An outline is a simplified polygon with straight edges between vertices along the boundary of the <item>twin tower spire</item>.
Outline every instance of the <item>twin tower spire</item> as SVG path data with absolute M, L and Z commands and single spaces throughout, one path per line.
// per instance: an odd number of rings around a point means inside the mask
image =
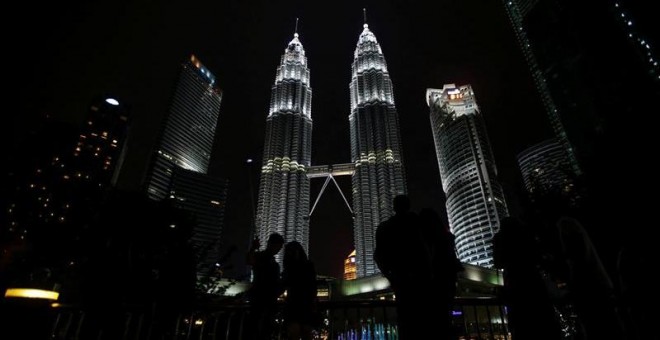
M 351 111 L 348 116 L 351 140 L 351 163 L 341 165 L 343 174 L 352 175 L 352 198 L 356 260 L 359 277 L 376 274 L 378 270 L 373 259 L 376 227 L 392 215 L 392 201 L 395 196 L 406 192 L 406 186 L 397 113 L 394 102 L 393 89 L 384 56 L 375 36 L 368 28 L 365 10 L 363 31 L 359 36 L 352 65 L 352 78 L 349 85 L 350 93 Z M 282 235 L 286 241 L 299 241 L 308 252 L 310 203 L 309 182 L 311 177 L 319 177 L 310 173 L 311 163 L 311 136 L 312 132 L 310 72 L 297 29 L 298 23 L 297 18 L 294 37 L 288 44 L 277 68 L 275 81 L 271 89 L 271 98 L 267 121 L 256 221 L 256 232 L 261 244 L 265 245 L 269 235 L 276 232 Z M 314 166 L 315 170 L 328 169 L 327 176 L 337 175 L 332 166 Z M 280 264 L 282 254 L 278 254 L 277 259 Z

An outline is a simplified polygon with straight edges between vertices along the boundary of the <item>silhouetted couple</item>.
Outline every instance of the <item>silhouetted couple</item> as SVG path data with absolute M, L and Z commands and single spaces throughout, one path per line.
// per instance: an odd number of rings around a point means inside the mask
M 379 225 L 376 232 L 375 260 L 381 272 L 389 281 L 396 297 L 399 338 L 403 340 L 428 338 L 430 334 L 438 338 L 448 337 L 451 332 L 451 309 L 456 292 L 456 279 L 458 271 L 463 269 L 456 256 L 453 236 L 443 224 L 437 213 L 430 209 L 423 209 L 418 216 L 410 211 L 410 202 L 407 196 L 400 195 L 395 197 L 393 203 L 395 215 Z
M 249 297 L 252 308 L 251 315 L 251 330 L 253 339 L 271 339 L 273 335 L 275 318 L 277 311 L 277 299 L 286 289 L 287 295 L 284 311 L 284 318 L 289 339 L 311 339 L 314 315 L 316 315 L 316 275 L 313 263 L 309 261 L 301 244 L 295 241 L 287 243 L 284 250 L 283 270 L 281 278 L 279 264 L 275 261 L 275 256 L 281 249 L 284 244 L 284 239 L 279 233 L 273 233 L 269 237 L 265 251 L 259 251 L 259 241 L 255 240 L 248 255 L 248 264 L 252 265 L 253 277 L 253 283 L 249 293 Z

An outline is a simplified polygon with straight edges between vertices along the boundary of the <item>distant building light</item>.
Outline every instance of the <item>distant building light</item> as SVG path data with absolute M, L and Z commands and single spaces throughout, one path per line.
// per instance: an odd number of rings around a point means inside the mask
M 220 202 L 215 200 L 211 200 L 211 202 L 210 200 L 211 204 L 220 205 Z
M 632 21 L 628 21 L 627 24 L 628 26 L 632 26 Z
M 246 161 L 246 163 L 251 163 L 254 161 L 250 158 L 249 157 Z
M 463 315 L 462 311 L 452 311 L 452 316 L 459 316 Z
M 175 224 L 171 224 L 170 227 L 171 228 L 176 228 L 176 225 Z
M 112 142 L 113 143 L 115 144 L 119 142 L 115 139 L 113 139 Z
M 109 104 L 115 106 L 119 105 L 119 102 L 115 99 L 111 98 L 107 98 L 105 101 Z
M 5 293 L 5 297 L 26 298 L 44 299 L 57 301 L 60 293 L 53 291 L 37 289 L 17 288 L 8 288 Z

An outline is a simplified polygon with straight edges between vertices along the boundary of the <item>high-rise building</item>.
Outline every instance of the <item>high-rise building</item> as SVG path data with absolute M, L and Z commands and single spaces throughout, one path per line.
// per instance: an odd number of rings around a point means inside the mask
M 354 249 L 344 261 L 344 277 L 343 275 L 344 280 L 353 280 L 357 278 L 356 257 L 356 252 Z
M 156 200 L 162 200 L 168 196 L 170 183 L 174 166 L 204 174 L 207 172 L 218 120 L 222 94 L 220 90 L 215 84 L 215 76 L 203 65 L 199 59 L 192 55 L 189 60 L 183 63 L 181 72 L 178 79 L 168 114 L 156 148 L 150 171 L 147 178 L 147 193 L 150 198 Z
M 398 118 L 394 100 L 393 87 L 382 50 L 375 36 L 366 23 L 358 40 L 352 65 L 352 79 L 350 83 L 351 111 L 349 116 L 351 143 L 351 157 L 356 169 L 352 177 L 353 206 L 355 215 L 354 224 L 354 237 L 356 252 L 357 276 L 362 277 L 378 273 L 378 269 L 373 258 L 376 228 L 393 214 L 393 198 L 397 195 L 406 193 L 406 185 Z
M 579 175 L 583 168 L 587 173 L 602 172 L 601 165 L 594 164 L 595 153 L 614 146 L 626 149 L 628 153 L 640 151 L 640 155 L 630 156 L 630 162 L 644 155 L 638 145 L 646 145 L 652 140 L 641 140 L 648 137 L 649 133 L 640 133 L 640 128 L 634 119 L 621 118 L 655 110 L 654 104 L 644 100 L 632 100 L 632 98 L 653 98 L 660 94 L 660 72 L 652 34 L 659 31 L 649 26 L 649 22 L 635 19 L 641 14 L 637 7 L 644 7 L 643 2 L 619 0 L 591 2 L 560 0 L 503 0 L 504 6 L 545 108 L 558 143 L 566 150 L 566 154 L 574 173 Z M 616 162 L 623 165 L 629 162 Z M 647 19 L 654 20 L 651 15 Z
M 551 94 L 543 72 L 542 66 L 540 66 L 532 50 L 526 30 L 522 28 L 524 16 L 532 10 L 539 0 L 516 0 L 515 4 L 510 0 L 505 0 L 508 14 L 513 25 L 515 34 L 520 45 L 525 59 L 531 71 L 534 83 L 540 95 L 540 97 L 556 139 L 564 149 L 574 173 L 578 174 L 582 172 L 576 155 L 571 142 L 568 137 L 556 103 Z
M 88 118 L 83 127 L 73 154 L 72 162 L 77 171 L 74 177 L 83 177 L 102 186 L 111 184 L 115 185 L 121 169 L 125 155 L 128 135 L 128 121 L 127 110 L 124 104 L 113 98 L 101 98 L 91 105 Z
M 573 186 L 570 165 L 563 148 L 555 140 L 551 139 L 542 142 L 530 147 L 518 154 L 517 159 L 522 176 L 526 191 L 530 194 L 535 195 L 539 195 L 550 192 L 570 192 Z
M 38 150 L 24 150 L 28 168 L 20 169 L 9 175 L 14 181 L 8 211 L 9 232 L 20 238 L 60 243 L 61 249 L 71 250 L 72 244 L 68 243 L 80 239 L 83 226 L 90 223 L 96 212 L 103 203 L 107 190 L 115 184 L 123 161 L 128 133 L 128 108 L 114 98 L 98 97 L 91 103 L 83 125 L 78 131 L 72 129 L 70 134 L 66 127 L 48 122 L 45 128 L 37 132 L 31 141 Z
M 168 115 L 165 120 L 147 179 L 147 196 L 154 200 L 172 199 L 174 204 L 192 215 L 195 221 L 191 239 L 197 251 L 197 270 L 200 283 L 208 273 L 214 273 L 213 266 L 218 259 L 221 245 L 221 236 L 228 185 L 226 180 L 209 176 L 207 172 L 217 126 L 222 95 L 220 90 L 216 85 L 216 78 L 201 62 L 198 58 L 193 55 L 182 66 L 173 96 Z
M 197 255 L 197 272 L 200 279 L 214 272 L 220 256 L 221 235 L 227 197 L 228 184 L 227 180 L 214 177 L 178 167 L 174 167 L 169 192 L 174 205 L 194 215 L 195 223 L 192 232 L 192 239 Z
M 492 237 L 498 232 L 501 219 L 507 215 L 507 209 L 502 189 L 497 179 L 496 167 L 483 120 L 472 89 L 469 84 L 458 87 L 453 84 L 445 84 L 442 89 L 427 89 L 426 98 L 430 111 L 430 118 L 442 184 L 446 197 L 446 207 L 451 231 L 456 237 L 456 246 L 459 258 L 463 262 L 488 267 L 492 266 Z
M 272 86 L 270 107 L 266 121 L 266 128 L 256 221 L 256 233 L 262 245 L 266 245 L 268 237 L 271 233 L 277 232 L 283 236 L 286 242 L 294 240 L 300 242 L 307 252 L 309 237 L 309 180 L 306 173 L 311 164 L 311 143 L 312 125 L 311 110 L 312 90 L 310 86 L 310 74 L 304 49 L 299 39 L 299 34 L 295 33 L 293 38 L 286 47 L 277 70 L 274 85 Z M 276 258 L 280 261 L 283 254 L 279 253 Z

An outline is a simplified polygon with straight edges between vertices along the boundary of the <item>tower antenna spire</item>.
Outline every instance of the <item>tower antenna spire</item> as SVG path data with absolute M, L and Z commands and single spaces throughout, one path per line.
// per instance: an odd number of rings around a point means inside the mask
M 364 23 L 366 26 L 367 22 L 367 17 L 366 8 L 363 8 L 363 17 Z
M 299 34 L 297 32 L 299 19 L 297 16 L 295 24 L 294 35 L 295 35 Z

